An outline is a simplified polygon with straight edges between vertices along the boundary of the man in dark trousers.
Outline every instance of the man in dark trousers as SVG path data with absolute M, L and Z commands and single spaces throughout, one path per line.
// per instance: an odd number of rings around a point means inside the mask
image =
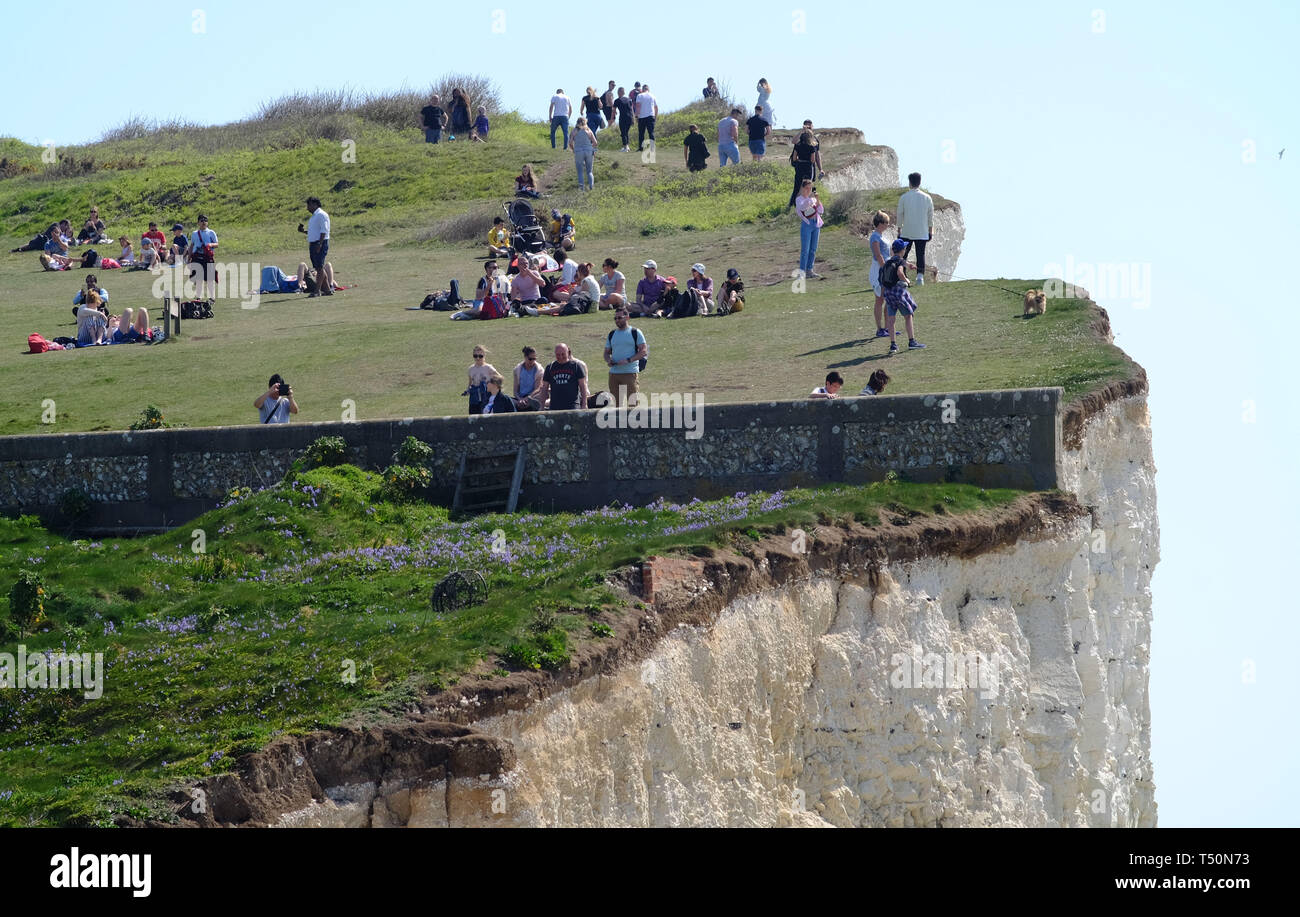
M 793 207 L 803 181 L 814 179 L 817 163 L 819 159 L 819 149 L 810 130 L 805 129 L 800 134 L 792 149 L 790 156 L 790 161 L 795 170 L 794 181 L 794 188 L 788 203 L 787 211 Z

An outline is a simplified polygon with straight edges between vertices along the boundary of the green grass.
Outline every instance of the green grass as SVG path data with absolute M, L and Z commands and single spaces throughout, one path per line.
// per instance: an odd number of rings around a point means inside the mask
M 379 476 L 344 466 L 301 473 L 274 489 L 244 495 L 174 532 L 140 540 L 69 541 L 26 519 L 0 521 L 0 583 L 11 583 L 21 569 L 36 569 L 46 578 L 45 618 L 32 635 L 7 635 L 5 648 L 105 653 L 104 695 L 88 700 L 78 691 L 0 690 L 0 824 L 109 824 L 115 815 L 167 818 L 166 787 L 230 769 L 236 756 L 257 749 L 276 735 L 405 710 L 416 697 L 468 677 L 498 677 L 504 669 L 560 666 L 577 647 L 606 638 L 626 609 L 604 583 L 604 574 L 653 553 L 747 542 L 766 533 L 851 519 L 875 525 L 883 508 L 909 516 L 962 514 L 1006 505 L 1017 492 L 895 482 L 750 495 L 681 506 L 610 508 L 577 514 L 499 516 L 452 524 L 443 509 L 423 504 L 389 504 L 376 498 Z M 461 564 L 485 571 L 492 591 L 483 605 L 438 616 L 428 608 L 431 587 Z M 206 531 L 206 554 L 193 554 L 193 529 Z M 497 529 L 504 535 L 504 555 L 489 555 Z
M 38 149 L 0 138 L 0 246 L 6 251 L 57 217 L 79 218 L 95 203 L 114 233 L 209 213 L 224 259 L 276 264 L 291 273 L 306 251 L 296 227 L 306 194 L 320 194 L 333 219 L 332 262 L 351 290 L 328 299 L 267 295 L 254 310 L 223 298 L 212 321 L 186 323 L 183 336 L 158 346 L 122 346 L 25 356 L 26 334 L 72 334 L 71 298 L 87 272 L 44 273 L 33 254 L 0 254 L 0 318 L 11 337 L 0 353 L 0 434 L 124 430 L 152 402 L 173 422 L 194 426 L 256 422 L 252 402 L 274 371 L 291 379 L 302 410 L 295 422 L 337 421 L 348 398 L 360 419 L 464 413 L 465 370 L 478 343 L 506 376 L 527 342 L 545 353 L 562 340 L 597 369 L 610 315 L 468 323 L 408 308 L 455 276 L 467 293 L 481 273 L 480 221 L 499 212 L 522 162 L 531 162 L 550 198 L 539 203 L 575 214 L 582 260 L 618 259 L 633 288 L 647 257 L 684 283 L 693 262 L 703 261 L 718 282 L 733 265 L 747 281 L 747 310 L 734 317 L 677 322 L 639 320 L 653 353 L 643 391 L 700 392 L 712 403 L 804 397 L 833 368 L 858 392 L 873 369 L 888 367 L 891 395 L 1056 384 L 1075 397 L 1132 371 L 1122 352 L 1095 337 L 1090 303 L 1054 299 L 1045 317 L 1022 321 L 1020 295 L 1040 279 L 971 281 L 919 287 L 919 335 L 930 349 L 889 358 L 874 333 L 865 241 L 853 230 L 872 209 L 893 209 L 899 190 L 843 194 L 822 237 L 818 270 L 827 277 L 796 292 L 789 276 L 798 254 L 798 220 L 784 213 L 791 173 L 782 160 L 689 175 L 680 152 L 681 135 L 693 120 L 711 137 L 717 113 L 703 104 L 661 117 L 656 161 L 602 147 L 597 156 L 597 191 L 579 194 L 570 154 L 551 150 L 545 126 L 498 113 L 490 144 L 427 144 L 402 119 L 412 99 L 290 99 L 257 118 L 216 128 L 123 126 L 110 140 L 67 151 L 62 178 L 44 169 Z M 606 639 L 620 611 L 602 582 L 607 572 L 656 552 L 730 543 L 780 528 L 855 518 L 871 524 L 885 505 L 906 513 L 962 513 L 1005 504 L 1015 493 L 897 483 L 789 492 L 764 509 L 762 497 L 675 508 L 490 518 L 454 525 L 438 507 L 384 503 L 375 476 L 346 467 L 303 474 L 296 485 L 245 497 L 172 533 L 138 541 L 70 542 L 26 520 L 0 520 L 0 586 L 30 568 L 46 575 L 48 618 L 25 645 L 106 652 L 107 689 L 95 702 L 68 692 L 0 692 L 0 824 L 108 824 L 114 816 L 167 817 L 166 786 L 221 771 L 277 734 L 401 711 L 418 695 L 467 677 L 496 677 L 508 667 L 557 666 L 586 641 Z M 425 620 L 429 591 L 451 566 L 474 562 L 492 575 L 492 596 L 478 608 Z M 100 272 L 114 310 L 156 305 L 147 273 Z M 490 533 L 499 526 L 516 556 L 507 566 L 483 562 Z M 827 169 L 863 146 L 847 142 L 822 151 Z M 189 551 L 194 527 L 208 533 L 207 554 Z M 356 162 L 343 162 L 342 140 L 356 140 Z M 341 679 L 345 658 L 358 663 L 355 683 Z M 56 423 L 41 424 L 47 398 L 55 400 Z

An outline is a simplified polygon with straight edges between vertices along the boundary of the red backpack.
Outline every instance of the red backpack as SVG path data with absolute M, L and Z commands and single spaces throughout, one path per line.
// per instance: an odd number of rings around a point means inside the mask
M 46 341 L 39 333 L 33 333 L 28 337 L 29 348 L 29 352 L 34 354 L 47 352 L 50 348 L 50 342 Z
M 485 298 L 482 302 L 480 319 L 484 320 L 502 318 L 507 317 L 509 313 L 508 308 L 501 296 L 493 295 Z

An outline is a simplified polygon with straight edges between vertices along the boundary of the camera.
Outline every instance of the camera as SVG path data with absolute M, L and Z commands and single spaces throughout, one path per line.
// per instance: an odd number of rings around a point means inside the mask
M 291 396 L 291 388 L 287 382 L 282 381 L 277 384 L 278 393 L 279 397 L 287 397 Z

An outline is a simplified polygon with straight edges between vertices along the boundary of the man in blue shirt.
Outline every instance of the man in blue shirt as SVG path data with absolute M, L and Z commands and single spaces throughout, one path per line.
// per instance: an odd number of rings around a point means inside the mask
M 609 369 L 609 388 L 615 407 L 636 404 L 639 387 L 640 360 L 647 358 L 648 347 L 644 334 L 629 325 L 629 311 L 621 306 L 614 313 L 615 329 L 608 334 L 604 356 Z

